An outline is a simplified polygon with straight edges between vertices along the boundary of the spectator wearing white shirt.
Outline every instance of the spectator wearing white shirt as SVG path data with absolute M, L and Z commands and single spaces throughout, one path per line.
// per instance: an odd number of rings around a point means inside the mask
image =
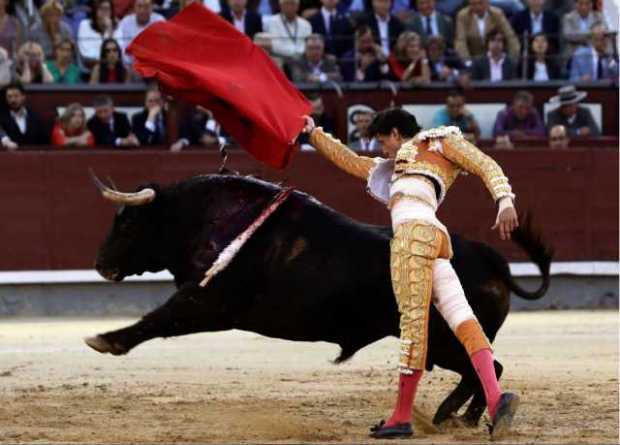
M 471 76 L 472 80 L 484 80 L 494 82 L 498 82 L 515 78 L 516 65 L 513 61 L 504 51 L 506 39 L 503 33 L 497 29 L 487 34 L 487 54 L 474 60 L 471 69 Z
M 400 20 L 394 16 L 390 14 L 392 4 L 392 0 L 372 0 L 372 6 L 373 12 L 368 16 L 367 23 L 372 30 L 375 37 L 382 49 L 383 53 L 386 57 L 390 54 L 400 34 L 404 31 L 404 27 Z
M 77 36 L 79 53 L 84 64 L 89 68 L 93 66 L 99 58 L 101 49 L 101 45 L 104 40 L 110 38 L 120 41 L 121 37 L 120 31 L 117 27 L 118 23 L 114 11 L 114 3 L 110 0 L 96 0 L 91 11 L 90 16 L 80 22 Z
M 136 0 L 134 6 L 134 13 L 126 16 L 119 23 L 120 38 L 119 42 L 124 53 L 131 41 L 145 29 L 152 24 L 161 21 L 165 20 L 163 16 L 154 12 L 153 11 L 151 0 Z M 125 55 L 126 63 L 131 64 L 131 59 Z
M 301 56 L 304 52 L 306 38 L 313 33 L 310 23 L 305 19 L 298 16 L 298 12 L 300 4 L 299 0 L 279 0 L 281 12 L 267 18 L 264 22 L 264 28 L 270 37 L 270 50 L 274 56 L 282 58 L 292 58 Z

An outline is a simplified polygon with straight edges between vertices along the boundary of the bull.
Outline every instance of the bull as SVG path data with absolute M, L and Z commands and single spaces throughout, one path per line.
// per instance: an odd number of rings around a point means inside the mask
M 263 224 L 228 266 L 204 288 L 199 286 L 205 272 L 225 247 L 260 214 L 281 188 L 257 179 L 235 175 L 206 175 L 192 178 L 167 187 L 151 184 L 139 187 L 135 193 L 122 193 L 96 181 L 104 197 L 120 205 L 112 226 L 96 257 L 96 269 L 106 279 L 118 281 L 130 275 L 169 270 L 174 277 L 177 290 L 167 302 L 130 326 L 84 339 L 97 352 L 120 355 L 153 338 L 178 336 L 201 332 L 240 329 L 286 340 L 331 342 L 340 345 L 341 353 L 334 361 L 340 363 L 350 358 L 360 349 L 384 337 L 399 335 L 399 314 L 391 286 L 389 263 L 391 228 L 360 223 L 340 214 L 300 191 L 293 192 L 280 208 Z M 467 298 L 490 341 L 494 340 L 510 309 L 510 292 L 530 301 L 542 297 L 549 286 L 549 273 L 552 251 L 534 231 L 528 218 L 513 234 L 513 239 L 540 269 L 543 281 L 536 291 L 530 292 L 521 288 L 512 277 L 506 260 L 488 245 L 452 235 L 454 254 L 452 263 L 463 285 Z M 486 406 L 482 388 L 465 350 L 436 310 L 431 306 L 429 345 L 426 368 L 431 371 L 434 365 L 459 373 L 462 379 L 440 405 L 432 421 L 437 425 L 453 416 L 472 397 L 461 420 L 468 425 L 477 425 Z M 495 361 L 498 378 L 502 373 L 502 365 Z

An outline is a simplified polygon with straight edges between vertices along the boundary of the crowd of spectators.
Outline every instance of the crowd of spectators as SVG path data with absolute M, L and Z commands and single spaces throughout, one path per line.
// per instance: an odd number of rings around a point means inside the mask
M 130 41 L 151 24 L 169 19 L 193 1 L 200 1 L 266 50 L 292 81 L 303 83 L 360 82 L 387 80 L 421 85 L 445 81 L 464 88 L 473 80 L 496 82 L 523 78 L 533 82 L 564 79 L 574 81 L 618 80 L 618 55 L 613 32 L 602 13 L 599 0 L 251 0 L 0 0 L 0 85 L 5 87 L 5 110 L 0 120 L 3 147 L 8 148 L 44 141 L 36 114 L 27 108 L 23 85 L 42 83 L 77 84 L 99 84 L 143 82 L 132 69 L 133 60 L 125 51 Z M 93 100 L 94 116 L 87 120 L 81 104 L 68 104 L 59 116 L 47 141 L 59 146 L 82 145 L 86 146 L 107 145 L 126 147 L 162 144 L 166 139 L 166 109 L 163 98 L 155 88 L 147 90 L 144 110 L 130 118 L 116 111 L 110 97 L 100 95 Z M 570 88 L 556 97 L 559 108 L 548 115 L 546 129 L 528 91 L 518 91 L 510 104 L 498 114 L 493 131 L 499 147 L 521 137 L 546 136 L 552 127 L 561 126 L 566 138 L 601 134 L 588 109 L 578 106 L 582 93 Z M 188 122 L 179 131 L 182 137 L 171 146 L 176 151 L 188 145 L 206 145 L 225 142 L 221 129 L 208 110 L 196 109 Z M 480 137 L 480 128 L 459 90 L 448 94 L 445 107 L 432 118 L 435 125 L 458 125 L 471 140 Z M 364 136 L 364 126 L 371 114 L 360 113 L 355 123 L 360 135 L 355 141 L 364 150 L 374 146 Z M 319 96 L 310 98 L 317 118 L 328 119 Z

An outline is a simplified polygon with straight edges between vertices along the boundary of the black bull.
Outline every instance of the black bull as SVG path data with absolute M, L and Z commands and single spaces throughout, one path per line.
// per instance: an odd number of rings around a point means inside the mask
M 389 266 L 389 243 L 392 228 L 358 223 L 300 192 L 294 192 L 251 238 L 228 267 L 202 289 L 198 284 L 219 252 L 255 218 L 280 189 L 275 185 L 250 178 L 228 175 L 211 175 L 193 178 L 165 188 L 152 184 L 155 198 L 146 204 L 120 207 L 110 231 L 97 256 L 97 269 L 106 278 L 120 280 L 130 275 L 167 269 L 173 274 L 178 290 L 167 302 L 131 326 L 89 338 L 87 344 L 100 352 L 124 354 L 142 342 L 158 337 L 179 336 L 198 332 L 240 329 L 289 340 L 333 342 L 341 346 L 341 353 L 335 362 L 342 362 L 367 345 L 385 337 L 399 335 L 399 316 L 391 285 Z M 513 234 L 513 240 L 524 249 L 540 269 L 544 280 L 539 290 L 526 292 L 514 282 L 505 259 L 489 246 L 453 235 L 452 240 L 455 255 L 452 262 L 466 292 L 467 298 L 489 339 L 493 341 L 509 310 L 511 291 L 526 299 L 539 299 L 548 288 L 551 251 L 533 232 L 528 220 Z M 474 396 L 463 418 L 468 424 L 477 424 L 485 407 L 484 394 L 465 351 L 437 311 L 431 306 L 428 370 L 435 365 L 458 372 L 463 377 L 452 393 L 443 401 L 434 418 L 435 424 L 444 421 Z M 496 361 L 497 374 L 501 374 L 502 366 Z

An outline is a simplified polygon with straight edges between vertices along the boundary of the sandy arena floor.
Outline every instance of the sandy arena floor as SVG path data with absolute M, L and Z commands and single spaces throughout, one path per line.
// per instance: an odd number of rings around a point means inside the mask
M 320 442 L 378 443 L 367 438 L 367 427 L 389 414 L 394 395 L 396 339 L 385 339 L 361 351 L 352 361 L 339 367 L 328 362 L 339 352 L 336 346 L 324 343 L 296 343 L 271 339 L 245 332 L 206 333 L 177 339 L 150 341 L 123 358 L 97 354 L 82 343 L 81 337 L 129 324 L 132 320 L 68 320 L 54 319 L 26 320 L 0 319 L 0 443 L 31 442 L 110 443 L 213 442 L 279 443 Z M 514 431 L 506 443 L 618 443 L 618 314 L 614 312 L 543 312 L 511 314 L 496 342 L 497 356 L 505 364 L 504 386 L 521 394 L 522 402 Z M 472 430 L 455 424 L 436 432 L 417 422 L 415 439 L 397 443 L 488 443 L 485 426 Z M 430 416 L 457 381 L 455 374 L 440 369 L 425 375 L 418 397 L 418 408 Z

